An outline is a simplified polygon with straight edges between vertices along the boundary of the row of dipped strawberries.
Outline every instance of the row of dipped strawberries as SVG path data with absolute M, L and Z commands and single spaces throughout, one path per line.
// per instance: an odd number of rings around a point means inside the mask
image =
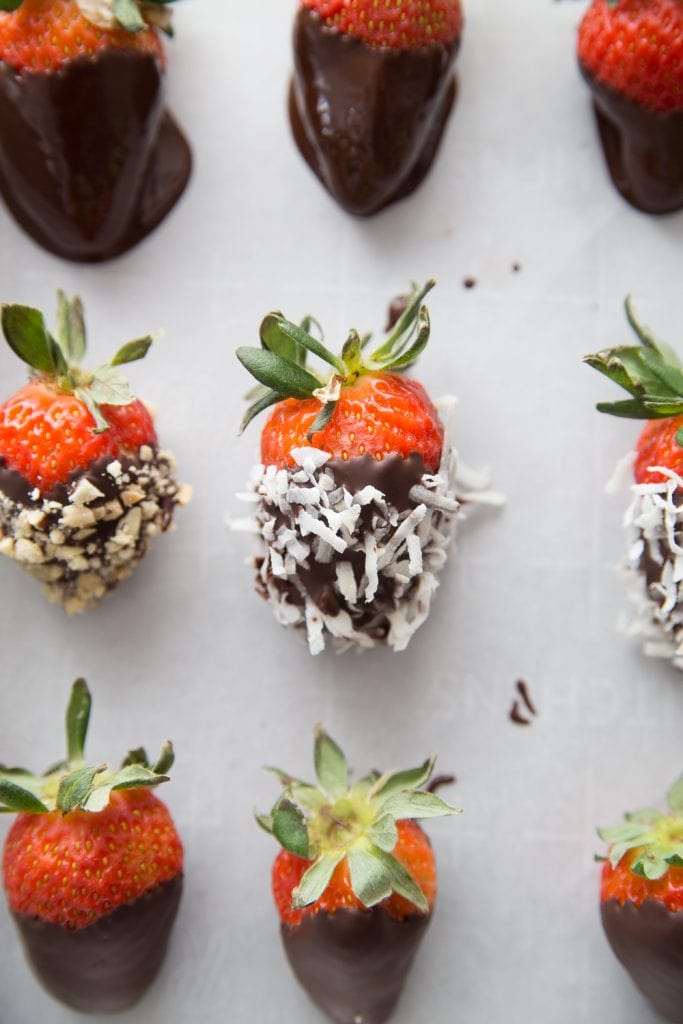
M 184 850 L 170 813 L 153 790 L 166 781 L 175 756 L 168 740 L 154 762 L 141 747 L 129 752 L 118 770 L 85 761 L 85 744 L 92 698 L 83 678 L 73 684 L 66 715 L 66 758 L 40 777 L 23 768 L 0 768 L 0 811 L 18 813 L 4 844 L 3 875 L 6 897 L 29 964 L 47 992 L 66 1005 L 86 1014 L 116 1013 L 134 1005 L 153 983 L 163 963 L 182 894 Z M 257 823 L 282 846 L 272 866 L 271 887 L 280 922 L 281 941 L 293 973 L 316 1005 L 336 1024 L 381 1024 L 391 1016 L 432 916 L 437 892 L 437 869 L 432 845 L 418 820 L 459 813 L 435 792 L 453 777 L 433 777 L 434 757 L 414 769 L 381 773 L 375 770 L 352 781 L 343 751 L 321 727 L 316 727 L 314 749 L 315 783 L 307 783 L 279 769 L 271 769 L 283 789 L 269 814 L 257 815 Z M 683 777 L 670 789 L 666 814 L 650 808 L 626 815 L 626 823 L 599 833 L 612 845 L 602 873 L 601 908 L 603 927 L 614 951 L 657 1010 L 675 1024 L 683 1020 L 683 973 L 678 952 L 683 931 Z
M 462 471 L 439 411 L 420 383 L 403 375 L 429 342 L 430 318 L 423 300 L 433 282 L 393 301 L 385 339 L 373 346 L 370 336 L 351 329 L 339 355 L 328 349 L 312 316 L 297 325 L 275 311 L 261 321 L 260 346 L 239 348 L 236 355 L 257 380 L 243 424 L 273 406 L 261 435 L 261 456 L 245 498 L 255 506 L 250 525 L 258 533 L 257 588 L 271 603 L 279 621 L 304 635 L 313 654 L 329 642 L 338 649 L 386 644 L 401 651 L 427 616 L 457 516 L 468 503 L 498 500 L 471 471 Z M 6 340 L 31 369 L 30 381 L 0 407 L 0 550 L 42 581 L 49 596 L 74 612 L 92 606 L 140 561 L 150 536 L 166 528 L 188 493 L 172 479 L 172 458 L 159 447 L 150 413 L 131 393 L 120 367 L 145 355 L 152 340 L 146 336 L 122 346 L 111 361 L 90 373 L 79 366 L 86 343 L 81 303 L 60 293 L 54 335 L 37 309 L 3 305 L 0 320 Z M 140 994 L 160 964 L 179 896 L 183 852 L 167 813 L 148 789 L 165 780 L 172 758 L 170 745 L 153 764 L 142 750 L 131 752 L 118 772 L 85 763 L 83 751 L 90 701 L 85 684 L 78 682 L 67 713 L 68 759 L 40 779 L 21 769 L 0 769 L 0 805 L 21 815 L 9 836 L 5 856 L 5 887 L 31 960 L 50 990 L 80 1008 L 113 1009 Z M 393 1007 L 432 906 L 435 891 L 433 857 L 416 819 L 451 810 L 433 794 L 424 793 L 433 765 L 389 776 L 371 775 L 349 787 L 345 762 L 336 745 L 321 733 L 316 739 L 317 788 L 278 771 L 285 792 L 271 815 L 258 819 L 284 846 L 273 877 L 287 952 L 296 974 L 334 1021 L 382 1021 Z M 630 393 L 624 401 L 600 404 L 603 411 L 647 420 L 634 456 L 631 573 L 648 650 L 683 666 L 681 535 L 683 476 L 683 368 L 674 353 L 639 323 L 628 301 L 627 314 L 638 343 L 604 351 L 586 359 Z M 612 845 L 603 878 L 603 918 L 610 941 L 649 997 L 679 1022 L 683 972 L 676 969 L 668 989 L 648 983 L 653 946 L 676 932 L 683 891 L 683 796 L 678 785 L 671 791 L 671 814 L 643 811 L 603 835 Z M 99 943 L 126 950 L 137 928 L 157 937 L 147 954 L 109 958 L 104 985 L 97 969 Z M 113 966 L 133 964 L 136 982 L 121 980 Z M 350 957 L 357 989 L 339 967 Z M 311 356 L 328 365 L 324 374 L 308 366 Z M 384 971 L 388 949 L 398 966 Z
M 170 0 L 0 0 L 0 189 L 11 212 L 36 242 L 64 258 L 81 261 L 102 261 L 126 251 L 153 230 L 180 198 L 191 172 L 191 153 L 183 134 L 163 105 L 164 52 L 158 31 L 171 32 Z M 461 40 L 463 17 L 460 0 L 301 0 L 294 31 L 295 68 L 288 107 L 293 133 L 301 153 L 336 201 L 353 214 L 369 215 L 412 192 L 425 177 L 436 153 L 457 92 L 453 65 Z M 683 9 L 679 0 L 593 0 L 579 28 L 578 55 L 581 69 L 592 88 L 600 136 L 612 179 L 624 198 L 643 211 L 660 213 L 683 208 Z

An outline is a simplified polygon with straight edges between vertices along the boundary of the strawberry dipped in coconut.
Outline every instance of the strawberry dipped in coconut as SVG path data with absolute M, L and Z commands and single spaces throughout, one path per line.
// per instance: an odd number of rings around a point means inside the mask
M 166 742 L 153 766 L 142 748 L 130 752 L 118 770 L 85 762 L 84 748 L 92 699 L 84 679 L 74 683 L 66 715 L 67 759 L 39 778 L 24 769 L 0 767 L 0 811 L 18 813 L 4 844 L 3 877 L 6 897 L 29 962 L 37 978 L 56 999 L 84 1013 L 113 1013 L 129 1008 L 144 994 L 161 967 L 181 896 L 184 851 L 167 807 L 153 794 L 153 788 L 166 781 L 174 759 L 171 744 Z
M 272 892 L 280 918 L 282 943 L 294 974 L 318 1007 L 336 1024 L 382 1024 L 393 1012 L 420 944 L 430 922 L 436 896 L 437 874 L 434 853 L 425 833 L 415 819 L 458 813 L 435 794 L 424 790 L 435 764 L 431 758 L 417 769 L 383 774 L 373 772 L 354 783 L 350 781 L 346 758 L 335 742 L 319 726 L 315 735 L 314 758 L 317 784 L 308 784 L 274 769 L 284 788 L 270 815 L 258 817 L 259 824 L 283 846 L 272 867 Z
M 579 28 L 578 41 L 579 66 L 592 91 L 598 127 L 609 171 L 615 186 L 625 199 L 638 209 L 650 213 L 665 213 L 683 208 L 683 0 L 592 0 Z
M 683 366 L 672 349 L 658 341 L 637 319 L 628 298 L 625 312 L 639 344 L 618 347 L 585 357 L 585 361 L 625 389 L 631 397 L 622 401 L 598 403 L 597 410 L 617 416 L 648 421 L 643 428 L 631 459 L 635 481 L 631 488 L 633 500 L 626 517 L 626 525 L 630 533 L 625 581 L 636 610 L 636 618 L 628 631 L 643 636 L 645 653 L 670 658 L 676 668 L 683 669 L 683 447 Z
M 599 836 L 611 846 L 603 867 L 600 896 L 602 925 L 613 951 L 640 990 L 663 1018 L 675 1024 L 683 1024 L 683 779 L 679 779 L 668 793 L 669 810 L 666 814 L 650 808 L 625 815 L 625 822 L 613 828 L 599 830 Z
M 456 95 L 456 84 L 452 69 L 460 43 L 463 21 L 460 0 L 301 0 L 294 27 L 294 72 L 290 92 L 290 118 L 294 136 L 302 155 L 337 202 L 350 213 L 367 216 L 416 190 L 431 167 Z
M 0 551 L 44 584 L 45 595 L 74 613 L 92 606 L 120 581 L 130 575 L 146 551 L 150 537 L 170 528 L 175 507 L 189 501 L 189 489 L 178 485 L 172 475 L 175 466 L 171 455 L 159 449 L 155 428 L 148 410 L 131 392 L 120 366 L 144 357 L 153 339 L 148 336 L 124 345 L 110 362 L 89 373 L 79 368 L 86 342 L 80 299 L 70 301 L 58 293 L 58 323 L 54 338 L 48 331 L 41 312 L 26 306 L 4 305 L 0 311 L 0 321 L 6 342 L 31 369 L 29 382 L 0 406 Z
M 257 588 L 272 604 L 278 622 L 306 632 L 311 653 L 320 653 L 329 637 L 336 649 L 372 647 L 381 643 L 401 651 L 427 617 L 460 507 L 456 495 L 456 456 L 441 417 L 422 385 L 402 375 L 415 361 L 428 342 L 431 321 L 422 300 L 433 282 L 407 296 L 404 310 L 385 340 L 367 355 L 370 336 L 351 331 L 338 357 L 309 332 L 314 322 L 309 317 L 300 328 L 275 312 L 261 322 L 261 348 L 239 348 L 236 355 L 260 383 L 242 424 L 274 404 L 261 432 L 261 464 L 254 469 L 247 498 L 256 504 L 255 528 L 263 543 L 263 556 L 257 561 Z M 318 377 L 304 364 L 311 353 L 332 368 L 327 377 Z M 471 493 L 457 495 L 471 502 L 488 495 Z M 453 401 L 443 400 L 442 411 L 452 411 Z
M 188 144 L 164 105 L 165 57 L 159 31 L 171 32 L 170 0 L 0 0 L 0 189 L 13 216 L 38 244 L 66 259 L 91 262 L 112 258 L 133 246 L 157 226 L 181 196 L 190 174 L 191 158 Z

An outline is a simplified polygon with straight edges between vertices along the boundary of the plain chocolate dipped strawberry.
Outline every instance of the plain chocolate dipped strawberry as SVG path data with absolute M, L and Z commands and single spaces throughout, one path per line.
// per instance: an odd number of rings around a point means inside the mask
M 24 769 L 0 767 L 0 811 L 18 813 L 5 842 L 2 874 L 7 901 L 30 964 L 37 978 L 56 999 L 84 1013 L 111 1013 L 129 1008 L 143 995 L 161 968 L 182 890 L 183 849 L 168 809 L 151 790 L 167 780 L 173 757 L 171 743 L 166 743 L 153 766 L 142 748 L 130 752 L 119 769 L 88 765 L 83 755 L 92 698 L 83 679 L 75 682 L 66 714 L 67 759 L 39 778 Z
M 158 29 L 170 32 L 169 0 L 0 0 L 0 189 L 9 208 L 22 227 L 43 247 L 69 260 L 93 262 L 108 259 L 129 249 L 156 227 L 181 196 L 190 174 L 191 158 L 188 144 L 164 105 L 165 56 Z
M 653 656 L 670 658 L 675 667 L 683 670 L 683 446 L 683 365 L 671 347 L 658 341 L 637 319 L 628 298 L 625 311 L 639 344 L 615 347 L 588 357 L 584 360 L 627 391 L 631 397 L 622 401 L 598 403 L 598 410 L 617 416 L 647 421 L 637 441 L 633 458 L 634 483 L 631 488 L 633 500 L 626 517 L 626 525 L 629 530 L 628 560 L 625 577 L 630 596 L 636 608 L 636 618 L 629 631 L 643 636 L 645 652 Z
M 600 896 L 602 925 L 611 947 L 638 987 L 662 1016 L 673 1024 L 683 1024 L 683 779 L 679 779 L 668 793 L 669 810 L 666 814 L 650 808 L 625 815 L 625 822 L 615 827 L 599 830 L 599 835 L 611 846 L 603 867 Z
M 346 760 L 338 745 L 320 728 L 316 730 L 314 757 L 317 784 L 308 784 L 275 769 L 284 791 L 269 814 L 257 820 L 283 847 L 272 868 L 272 893 L 280 917 L 283 946 L 294 974 L 319 1008 L 336 1024 L 382 1024 L 393 1012 L 422 939 L 430 922 L 436 896 L 437 876 L 434 853 L 425 832 L 414 819 L 452 814 L 455 810 L 433 793 L 423 791 L 433 771 L 434 759 L 430 759 L 417 769 L 383 774 L 373 772 L 352 784 Z
M 294 137 L 303 156 L 337 202 L 349 212 L 362 216 L 373 214 L 390 203 L 411 193 L 422 182 L 435 157 L 456 93 L 453 65 L 459 46 L 463 22 L 460 0 L 433 0 L 428 5 L 416 0 L 301 0 L 294 27 L 294 72 L 290 92 L 290 116 Z
M 578 49 L 579 66 L 593 93 L 595 114 L 609 171 L 615 186 L 625 199 L 638 209 L 650 213 L 665 213 L 683 208 L 683 3 L 679 0 L 592 0 L 579 28 Z
M 61 291 L 58 296 L 58 322 L 55 337 L 48 331 L 41 312 L 27 306 L 3 305 L 0 320 L 6 342 L 31 369 L 29 382 L 0 406 L 0 552 L 43 583 L 46 595 L 74 613 L 93 606 L 120 581 L 128 577 L 144 555 L 151 537 L 170 528 L 175 508 L 189 501 L 189 490 L 173 479 L 175 464 L 171 455 L 160 449 L 150 412 L 131 392 L 120 366 L 144 357 L 153 339 L 148 336 L 124 345 L 110 362 L 88 372 L 78 366 L 85 352 L 85 330 L 80 299 L 67 300 Z
M 236 355 L 260 383 L 242 425 L 270 406 L 274 406 L 261 431 L 261 461 L 252 474 L 249 497 L 256 505 L 255 529 L 263 542 L 263 555 L 257 563 L 257 588 L 271 603 L 278 622 L 306 633 L 311 653 L 319 653 L 329 639 L 336 649 L 365 649 L 382 643 L 401 651 L 427 617 L 447 554 L 459 509 L 456 478 L 456 455 L 439 413 L 421 383 L 403 376 L 426 346 L 430 331 L 429 314 L 422 301 L 432 282 L 408 296 L 403 312 L 384 341 L 369 352 L 370 336 L 351 331 L 338 357 L 309 332 L 314 322 L 310 317 L 299 327 L 279 313 L 269 314 L 261 324 L 261 348 L 239 348 Z M 318 376 L 305 365 L 310 353 L 329 365 L 328 373 Z M 474 502 L 476 493 L 459 491 L 458 496 Z M 441 410 L 452 410 L 453 400 L 444 400 Z

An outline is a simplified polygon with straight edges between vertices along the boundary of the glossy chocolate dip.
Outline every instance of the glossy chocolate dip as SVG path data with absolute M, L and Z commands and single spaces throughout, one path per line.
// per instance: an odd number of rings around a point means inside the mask
M 382 909 L 375 907 L 370 910 L 341 909 L 331 915 L 323 911 L 305 916 L 299 925 L 281 924 L 281 933 L 286 955 L 297 978 L 317 1006 L 336 1024 L 380 1024 L 388 1019 L 395 1008 L 417 951 L 430 922 L 431 914 L 416 915 L 400 920 L 393 919 Z
M 294 137 L 304 158 L 342 208 L 354 214 L 367 216 L 416 190 L 431 167 L 455 98 L 456 84 L 451 70 L 459 45 L 459 38 L 451 44 L 436 43 L 418 49 L 400 50 L 370 46 L 364 41 L 326 26 L 318 14 L 302 7 L 297 14 L 294 29 L 294 73 L 290 89 L 289 110 Z
M 0 61 L 0 190 L 15 219 L 39 245 L 63 258 L 83 262 L 103 261 L 126 251 L 153 230 L 172 208 L 185 188 L 191 169 L 191 154 L 187 142 L 163 104 L 163 73 L 157 59 L 151 55 L 121 50 L 107 50 L 93 57 L 78 57 L 52 73 L 17 71 Z
M 113 911 L 93 924 L 81 929 L 71 930 L 27 915 L 12 914 L 22 938 L 28 960 L 37 978 L 51 995 L 68 1006 L 88 1014 L 118 1012 L 128 1009 L 140 999 L 157 975 L 165 956 L 168 940 L 177 912 L 182 889 L 182 876 L 177 876 Z
M 665 112 L 659 112 L 648 109 L 600 82 L 582 66 L 582 73 L 593 91 L 595 113 L 602 145 L 610 175 L 616 188 L 629 203 L 643 212 L 656 214 L 672 212 L 683 208 L 683 109 Z
M 604 931 L 615 954 L 640 990 L 664 1018 L 674 1024 L 683 1024 L 683 911 L 671 911 L 659 901 L 645 900 L 639 907 L 629 901 L 622 906 L 615 899 L 602 903 L 601 914 Z

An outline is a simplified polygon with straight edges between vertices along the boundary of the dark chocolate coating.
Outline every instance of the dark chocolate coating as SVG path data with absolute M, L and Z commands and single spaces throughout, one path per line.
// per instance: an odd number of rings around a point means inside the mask
M 595 113 L 601 140 L 610 175 L 616 188 L 629 203 L 643 212 L 657 214 L 672 212 L 683 208 L 683 109 L 664 112 L 652 111 L 600 82 L 581 66 L 582 73 L 593 91 Z
M 59 925 L 16 913 L 12 914 L 21 936 L 28 960 L 37 978 L 50 994 L 68 1006 L 85 1013 L 102 1014 L 126 1010 L 140 999 L 157 975 L 165 956 L 168 940 L 177 912 L 182 890 L 182 875 L 161 884 L 133 901 L 118 908 L 93 924 L 81 929 L 69 930 Z
M 636 985 L 661 1015 L 674 1024 L 683 1024 L 683 911 L 671 911 L 661 902 L 647 899 L 639 906 L 627 901 L 622 907 L 617 900 L 608 900 L 601 905 L 601 914 L 604 931 L 615 954 L 631 976 Z
M 106 50 L 92 57 L 78 57 L 52 73 L 17 71 L 0 61 L 0 191 L 16 220 L 38 244 L 61 257 L 75 261 L 96 262 L 116 256 L 136 244 L 158 225 L 181 196 L 191 171 L 191 156 L 188 144 L 176 124 L 163 107 L 163 72 L 153 55 L 121 50 Z
M 299 925 L 281 924 L 281 933 L 286 955 L 297 978 L 315 1004 L 336 1024 L 380 1024 L 389 1018 L 396 1006 L 417 950 L 430 922 L 431 914 L 414 915 L 399 921 L 391 917 L 381 908 L 375 907 L 370 910 L 341 909 L 332 914 L 323 911 L 305 916 Z
M 318 14 L 303 7 L 297 14 L 294 29 L 294 73 L 290 91 L 289 110 L 293 134 L 303 156 L 341 207 L 354 214 L 368 216 L 415 190 L 430 169 L 455 98 L 455 80 L 451 70 L 459 45 L 459 38 L 450 45 L 436 43 L 417 49 L 400 50 L 371 46 L 361 40 L 324 25 Z

